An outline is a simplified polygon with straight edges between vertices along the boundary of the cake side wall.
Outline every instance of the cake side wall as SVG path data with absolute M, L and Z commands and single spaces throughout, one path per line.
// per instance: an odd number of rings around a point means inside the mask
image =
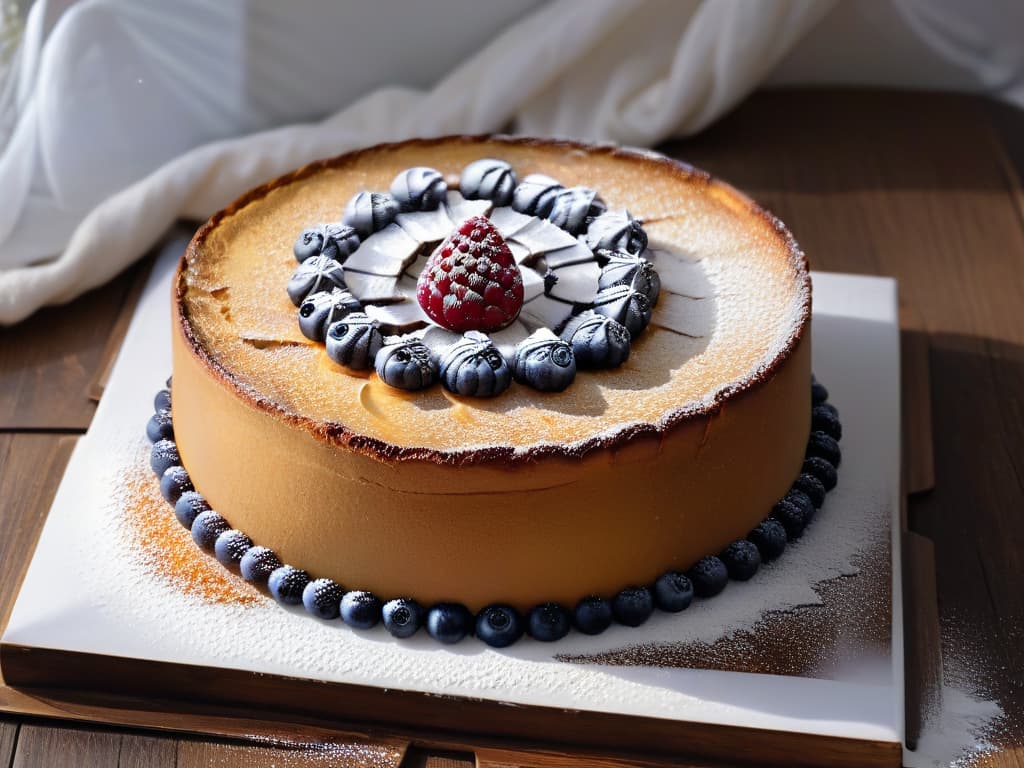
M 382 597 L 412 596 L 424 603 L 455 599 L 475 610 L 490 602 L 505 601 L 523 609 L 548 599 L 570 604 L 587 594 L 610 596 L 626 585 L 648 583 L 667 568 L 684 568 L 747 533 L 786 491 L 799 469 L 809 428 L 810 341 L 807 334 L 770 379 L 728 403 L 716 413 L 688 420 L 662 435 L 642 434 L 616 450 L 596 449 L 579 459 L 555 456 L 507 465 L 488 463 L 460 466 L 419 460 L 386 461 L 319 439 L 304 428 L 249 403 L 199 357 L 186 338 L 181 316 L 176 314 L 172 344 L 174 365 L 173 398 L 175 432 L 182 459 L 196 487 L 231 524 L 277 552 L 283 561 L 336 580 L 348 588 L 370 589 Z

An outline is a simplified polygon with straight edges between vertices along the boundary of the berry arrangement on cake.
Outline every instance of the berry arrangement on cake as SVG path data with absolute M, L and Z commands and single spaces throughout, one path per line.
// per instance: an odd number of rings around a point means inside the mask
M 366 629 L 381 621 L 398 638 L 425 629 L 443 643 L 471 634 L 494 646 L 508 645 L 524 633 L 542 640 L 644 622 L 653 610 L 678 611 L 725 588 L 728 579 L 747 579 L 802 532 L 837 480 L 839 418 L 810 373 L 810 287 L 806 261 L 784 226 L 738 192 L 689 167 L 650 153 L 561 142 L 494 137 L 452 137 L 379 146 L 312 165 L 253 191 L 211 219 L 195 236 L 180 266 L 174 288 L 173 391 L 159 394 L 149 432 L 162 491 L 197 543 L 285 604 L 303 603 L 312 615 Z

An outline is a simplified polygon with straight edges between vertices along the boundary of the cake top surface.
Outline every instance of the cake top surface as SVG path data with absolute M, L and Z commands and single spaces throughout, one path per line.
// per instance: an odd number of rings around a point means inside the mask
M 642 151 L 499 137 L 459 137 L 379 146 L 312 165 L 258 188 L 212 218 L 195 237 L 181 265 L 176 291 L 182 327 L 193 348 L 224 382 L 256 405 L 305 426 L 316 438 L 346 444 L 381 458 L 469 461 L 557 454 L 575 455 L 595 447 L 615 445 L 639 432 L 659 432 L 721 406 L 724 401 L 764 381 L 802 338 L 810 316 L 810 283 L 805 259 L 783 225 L 732 188 L 688 166 Z M 405 169 L 426 165 L 440 170 L 455 190 L 463 167 L 485 156 L 510 162 L 520 178 L 539 172 L 568 185 L 584 185 L 598 190 L 610 209 L 626 209 L 644 224 L 663 286 L 648 329 L 633 342 L 629 358 L 618 368 L 584 372 L 563 392 L 540 392 L 516 383 L 497 398 L 461 397 L 438 387 L 410 393 L 387 386 L 374 373 L 343 370 L 328 357 L 323 346 L 300 333 L 295 307 L 284 289 L 296 266 L 292 248 L 298 232 L 319 222 L 339 220 L 347 202 L 361 190 L 384 190 Z

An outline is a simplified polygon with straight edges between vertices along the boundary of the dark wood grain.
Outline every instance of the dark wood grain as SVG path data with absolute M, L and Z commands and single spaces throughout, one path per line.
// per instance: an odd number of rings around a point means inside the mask
M 20 730 L 17 749 L 11 768 L 80 768 L 84 766 L 117 766 L 122 740 L 122 734 L 103 730 L 66 728 L 58 729 L 36 724 L 24 724 Z
M 19 726 L 19 722 L 8 720 L 0 720 L 0 766 L 10 766 L 13 758 Z
M 47 434 L 0 434 L 0 628 L 5 626 L 16 594 L 33 551 L 48 510 L 75 442 L 76 437 Z
M 84 431 L 92 419 L 96 404 L 90 399 L 91 384 L 105 359 L 105 351 L 112 335 L 111 331 L 123 309 L 124 300 L 136 276 L 136 268 L 131 268 L 112 282 L 87 294 L 68 305 L 42 309 L 27 321 L 12 327 L 0 327 L 0 430 L 25 429 L 39 430 Z

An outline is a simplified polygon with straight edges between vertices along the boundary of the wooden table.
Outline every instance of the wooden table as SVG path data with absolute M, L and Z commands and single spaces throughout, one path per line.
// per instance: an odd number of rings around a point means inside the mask
M 908 507 L 909 528 L 934 543 L 941 643 L 947 659 L 946 680 L 997 697 L 1007 716 L 994 739 L 999 748 L 984 764 L 1024 767 L 1024 337 L 1024 199 L 1019 176 L 1024 163 L 1024 114 L 976 97 L 865 91 L 789 91 L 758 94 L 697 139 L 667 144 L 662 150 L 730 180 L 787 221 L 816 269 L 896 276 L 900 281 L 906 348 L 930 369 L 930 384 L 904 404 L 917 434 L 933 438 L 917 442 L 910 488 L 929 486 L 934 465 L 934 491 L 912 495 Z M 0 627 L 6 620 L 20 579 L 75 440 L 90 425 L 97 380 L 125 329 L 139 266 L 114 281 L 64 307 L 45 309 L 17 327 L 0 331 Z M 10 717 L 0 719 L 0 766 L 250 766 L 403 765 L 472 766 L 473 754 L 389 741 L 382 747 L 357 739 L 327 747 L 261 744 L 139 732 Z M 540 753 L 477 750 L 479 765 L 583 763 Z M 631 764 L 609 758 L 607 765 Z

